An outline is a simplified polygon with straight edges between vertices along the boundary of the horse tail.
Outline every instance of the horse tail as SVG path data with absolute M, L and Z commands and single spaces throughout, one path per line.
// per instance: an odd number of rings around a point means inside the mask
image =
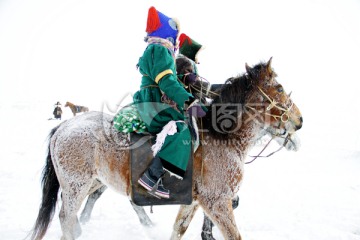
M 49 144 L 48 145 L 48 152 L 45 165 L 42 172 L 42 201 L 40 205 L 38 216 L 35 223 L 32 234 L 31 239 L 34 240 L 39 240 L 43 238 L 52 219 L 55 211 L 58 193 L 60 187 L 51 158 L 50 147 L 50 140 L 52 136 L 53 136 L 60 125 L 52 129 L 48 137 Z

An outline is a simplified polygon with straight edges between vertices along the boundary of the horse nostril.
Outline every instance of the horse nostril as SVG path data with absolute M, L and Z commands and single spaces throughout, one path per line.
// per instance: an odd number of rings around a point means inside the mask
M 303 121 L 303 118 L 301 117 L 299 117 L 300 123 L 299 125 L 296 125 L 296 130 L 297 130 L 301 129 Z

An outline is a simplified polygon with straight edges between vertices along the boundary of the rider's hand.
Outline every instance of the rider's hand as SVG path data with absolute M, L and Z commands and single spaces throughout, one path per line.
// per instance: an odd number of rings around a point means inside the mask
M 186 73 L 188 74 L 184 74 L 183 79 L 182 78 L 183 83 L 187 86 L 192 85 L 196 82 L 197 78 L 198 78 L 196 73 Z
M 188 114 L 189 112 L 190 117 L 194 116 L 195 117 L 200 117 L 200 118 L 205 116 L 206 114 L 206 113 L 203 109 L 201 105 L 199 104 L 199 100 L 195 99 L 194 98 L 187 109 Z

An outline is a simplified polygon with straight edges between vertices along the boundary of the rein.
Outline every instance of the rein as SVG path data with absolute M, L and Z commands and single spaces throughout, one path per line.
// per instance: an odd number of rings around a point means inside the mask
M 289 133 L 285 138 L 285 140 L 283 144 L 280 148 L 265 156 L 261 156 L 261 155 L 264 151 L 269 145 L 272 140 L 276 137 L 279 137 L 279 135 L 275 134 L 273 134 L 272 137 L 260 152 L 255 156 L 249 156 L 254 158 L 253 159 L 247 162 L 245 162 L 245 164 L 249 164 L 256 160 L 259 157 L 269 157 L 276 153 L 277 152 L 278 152 L 287 144 L 289 140 L 289 135 L 290 137 Z
M 206 79 L 198 75 L 198 79 L 199 77 L 200 79 L 201 84 L 203 81 L 208 83 L 208 85 L 207 89 L 203 88 L 203 86 L 204 85 L 200 84 L 200 88 L 194 85 L 191 85 L 191 89 L 195 90 L 196 92 L 200 93 L 200 99 L 204 96 L 208 98 L 213 98 L 214 94 L 215 96 L 219 96 L 221 95 L 215 92 L 210 90 L 211 86 L 210 82 Z
M 207 79 L 198 75 L 197 76 L 200 80 L 199 79 L 200 85 L 200 87 L 196 86 L 193 84 L 186 86 L 179 77 L 179 75 L 177 75 L 177 79 L 180 84 L 191 93 L 192 93 L 192 90 L 200 94 L 200 98 L 201 100 L 204 96 L 205 97 L 212 99 L 215 97 L 213 96 L 220 96 L 220 94 L 210 90 L 212 85 L 210 83 Z M 205 89 L 203 86 L 202 82 L 204 82 L 208 83 L 208 87 Z

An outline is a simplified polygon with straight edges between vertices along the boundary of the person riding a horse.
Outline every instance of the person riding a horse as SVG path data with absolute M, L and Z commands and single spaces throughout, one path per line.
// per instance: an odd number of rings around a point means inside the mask
M 148 13 L 145 42 L 146 41 L 148 45 L 145 50 L 137 65 L 139 71 L 142 75 L 142 79 L 140 89 L 134 94 L 133 101 L 137 109 L 149 132 L 153 134 L 157 134 L 156 142 L 152 148 L 154 157 L 150 164 L 138 181 L 139 184 L 150 192 L 161 198 L 170 198 L 170 191 L 163 186 L 162 179 L 166 171 L 180 179 L 184 177 L 191 152 L 191 135 L 188 127 L 185 121 L 185 111 L 201 117 L 205 116 L 205 112 L 201 106 L 196 103 L 194 96 L 185 90 L 185 89 L 177 80 L 175 61 L 175 54 L 179 31 L 179 24 L 176 19 L 171 18 L 156 10 L 155 7 L 150 7 Z
M 192 39 L 183 32 L 179 37 L 179 53 L 176 58 L 176 63 L 177 75 L 178 79 L 187 91 L 191 93 L 195 98 L 199 100 L 201 104 L 207 105 L 206 97 L 202 90 L 206 88 L 206 89 L 211 85 L 207 82 L 205 82 L 200 78 L 197 66 L 199 64 L 198 57 L 199 52 L 205 48 L 200 44 Z M 198 132 L 196 131 L 194 127 L 190 127 L 193 131 L 194 139 L 194 153 L 196 150 L 200 143 L 199 142 Z M 191 124 L 196 125 L 196 117 L 193 117 Z
M 185 73 L 177 75 L 183 84 L 187 87 L 195 83 L 198 79 L 198 73 L 197 64 L 199 64 L 198 57 L 199 52 L 205 48 L 200 44 L 192 39 L 184 33 L 182 33 L 179 38 L 179 53 L 177 56 L 176 61 L 177 69 L 184 69 Z
M 193 39 L 186 35 L 187 34 L 182 33 L 179 38 L 179 53 L 176 59 L 176 65 L 178 73 L 178 77 L 189 93 L 190 92 L 197 99 L 199 99 L 202 104 L 208 105 L 207 98 L 212 99 L 219 95 L 215 92 L 221 88 L 223 84 L 211 84 L 209 81 L 202 77 L 200 77 L 197 65 L 200 64 L 199 59 L 199 54 L 205 47 Z
M 178 77 L 187 90 L 194 95 L 198 99 L 200 99 L 202 103 L 206 103 L 205 99 L 201 96 L 201 92 L 197 91 L 194 91 L 194 89 L 200 89 L 205 86 L 208 87 L 208 83 L 200 81 L 197 65 L 198 63 L 199 65 L 198 56 L 199 53 L 204 47 L 193 39 L 186 35 L 187 34 L 182 33 L 179 38 L 179 53 L 176 59 L 176 65 L 177 69 L 181 69 L 183 73 L 178 73 Z

